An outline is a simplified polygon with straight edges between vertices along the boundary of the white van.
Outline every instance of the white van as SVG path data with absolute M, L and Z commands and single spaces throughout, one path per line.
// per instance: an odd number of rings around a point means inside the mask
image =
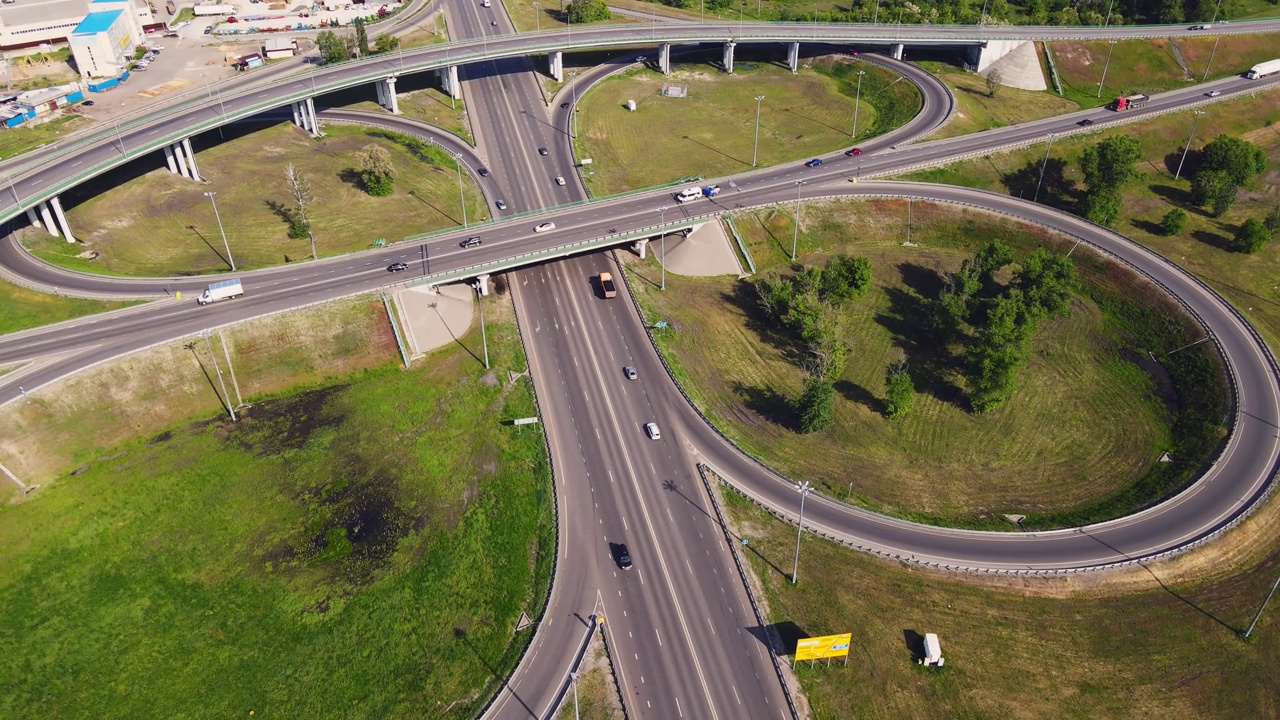
M 681 191 L 674 196 L 677 202 L 682 203 L 696 199 L 702 196 L 702 191 L 700 187 L 691 187 Z

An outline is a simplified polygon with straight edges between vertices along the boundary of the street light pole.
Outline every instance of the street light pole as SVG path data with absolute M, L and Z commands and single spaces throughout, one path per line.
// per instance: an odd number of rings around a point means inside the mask
M 1205 115 L 1204 111 L 1195 110 L 1194 115 L 1193 122 L 1187 143 L 1182 154 L 1175 176 L 1175 180 L 1180 179 L 1180 173 L 1186 158 L 1200 116 Z
M 575 672 L 571 674 L 571 677 L 573 685 L 575 720 L 580 720 L 579 714 L 578 695 L 578 683 L 579 673 Z
M 856 141 L 857 133 L 857 128 L 860 105 L 860 90 L 862 79 L 866 72 L 861 70 L 856 74 L 858 75 L 857 90 L 855 101 L 855 112 L 853 122 L 852 138 Z
M 1099 83 L 1098 89 L 1096 97 L 1100 98 L 1102 93 L 1110 61 L 1117 41 L 1113 40 L 1109 41 L 1110 46 L 1106 62 L 1104 65 L 1104 69 L 1101 80 Z
M 571 81 L 571 88 L 573 101 L 573 105 L 571 109 L 571 123 L 570 132 L 571 138 L 576 138 L 576 120 L 578 113 L 578 108 L 576 92 L 576 79 L 577 71 L 570 71 Z
M 211 332 L 206 329 L 203 333 L 208 349 L 218 377 L 222 392 L 223 397 L 231 419 L 234 423 L 237 420 L 234 409 L 225 385 L 225 381 L 211 344 Z
M 236 270 L 233 258 L 229 249 L 229 246 L 216 204 L 215 196 L 216 192 L 212 191 L 208 191 L 203 194 L 210 199 L 215 215 L 221 236 L 224 242 L 224 248 L 227 254 L 227 260 L 233 273 Z
M 666 267 L 665 256 L 665 239 L 666 235 L 665 228 L 665 210 L 668 209 L 666 205 L 660 208 L 660 223 L 661 263 L 661 289 L 665 290 Z
M 795 217 L 795 225 L 793 235 L 793 245 L 791 255 L 791 261 L 794 262 L 796 257 L 798 238 L 798 231 L 800 219 L 800 210 L 801 190 L 805 180 L 796 180 L 797 191 L 797 195 Z
M 478 282 L 474 289 L 477 297 L 477 304 L 479 308 L 480 324 L 482 335 L 482 343 L 484 350 L 484 362 L 486 370 L 490 368 L 489 354 L 487 348 L 487 336 L 483 308 L 483 295 L 481 292 L 481 287 Z M 479 282 L 487 282 L 487 280 L 483 280 Z
M 459 186 L 460 204 L 464 230 L 467 226 L 467 218 L 461 173 L 462 157 L 461 153 L 455 153 L 455 160 Z
M 803 482 L 796 489 L 800 494 L 801 497 L 795 556 L 791 581 L 793 585 L 797 583 L 798 569 L 798 562 L 801 536 L 803 529 L 803 518 L 804 502 L 807 495 L 812 489 L 811 483 Z
M 1038 196 L 1047 166 L 1047 162 L 1052 146 L 1053 142 L 1056 137 L 1056 133 L 1049 133 L 1049 142 L 1046 150 L 1046 154 L 1042 165 L 1042 169 L 1038 179 L 1037 186 L 1033 199 L 1033 203 L 1038 201 Z
M 540 8 L 539 3 L 535 1 L 532 3 L 535 10 L 536 31 L 540 33 Z
M 1215 43 L 1204 74 L 1202 78 L 1202 82 L 1206 81 L 1211 69 L 1212 64 L 1214 57 L 1216 54 L 1216 49 L 1221 38 L 1221 34 L 1219 34 L 1215 40 Z
M 1105 22 L 1104 25 L 1104 30 L 1109 26 L 1109 20 L 1114 4 L 1114 0 L 1112 0 L 1109 4 Z
M 757 167 L 758 151 L 758 142 L 760 122 L 761 102 L 765 97 L 763 94 L 755 97 L 757 104 L 757 108 L 755 128 L 755 138 L 753 148 L 753 159 L 752 166 Z
M 1278 577 L 1271 588 L 1263 604 L 1253 619 L 1249 627 L 1243 634 L 1243 638 L 1247 640 L 1255 628 L 1261 617 L 1267 605 L 1270 601 L 1280 585 L 1280 577 Z

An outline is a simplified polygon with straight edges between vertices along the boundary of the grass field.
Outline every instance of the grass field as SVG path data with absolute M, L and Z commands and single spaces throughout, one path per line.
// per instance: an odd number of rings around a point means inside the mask
M 577 707 L 575 708 L 573 689 L 567 694 L 556 720 L 624 720 L 615 685 L 610 670 L 607 655 L 598 634 L 594 639 L 581 668 L 577 691 Z
M 391 243 L 413 234 L 462 224 L 454 159 L 431 147 L 420 158 L 398 138 L 376 129 L 334 125 L 325 126 L 326 137 L 316 141 L 286 122 L 274 126 L 243 128 L 245 134 L 217 144 L 197 149 L 197 165 L 209 184 L 196 184 L 160 167 L 135 177 L 133 166 L 106 175 L 75 193 L 63 194 L 64 205 L 72 198 L 67 214 L 81 244 L 75 246 L 32 229 L 23 234 L 26 245 L 42 259 L 71 268 L 122 275 L 189 275 L 227 270 L 219 228 L 206 191 L 216 191 L 217 206 L 237 269 L 248 269 L 304 260 L 310 256 L 309 241 L 288 239 L 287 211 L 294 206 L 282 173 L 290 161 L 311 180 L 314 198 L 310 211 L 317 252 L 321 257 L 364 249 L 380 237 Z M 397 172 L 395 193 L 385 198 L 370 197 L 362 188 L 355 172 L 357 151 L 370 143 L 388 148 Z M 477 187 L 467 179 L 467 217 L 472 222 L 488 218 L 488 210 Z M 73 256 L 90 248 L 101 255 L 91 263 Z
M 120 308 L 135 304 L 131 302 L 115 302 L 70 298 L 34 291 L 8 282 L 0 281 L 0 307 L 4 308 L 0 316 L 0 335 L 65 320 Z
M 0 160 L 6 160 L 44 145 L 55 142 L 64 136 L 89 126 L 90 121 L 80 115 L 71 115 L 40 124 L 24 124 L 0 133 Z
M 738 535 L 749 538 L 752 551 L 746 554 L 768 609 L 768 619 L 790 638 L 851 631 L 853 635 L 848 666 L 833 660 L 831 667 L 799 665 L 796 672 L 816 719 L 891 717 L 1116 719 L 1170 717 L 1195 718 L 1276 717 L 1275 675 L 1280 665 L 1279 623 L 1273 608 L 1255 630 L 1254 642 L 1243 642 L 1231 630 L 1246 627 L 1280 568 L 1280 558 L 1274 550 L 1242 567 L 1222 568 L 1213 582 L 1180 582 L 1165 564 L 1131 572 L 1124 588 L 1108 587 L 1099 576 L 994 581 L 934 574 L 903 564 L 889 563 L 807 535 L 802 543 L 798 585 L 788 583 L 796 531 L 727 490 L 720 492 Z M 938 633 L 946 665 L 933 671 L 914 664 L 908 636 Z
M 1104 105 L 1116 96 L 1141 92 L 1152 93 L 1184 87 L 1192 82 L 1178 63 L 1169 40 L 1128 40 L 1115 43 L 1101 97 L 1096 96 L 1110 48 L 1107 41 L 1077 42 L 1053 42 L 1049 43 L 1066 97 L 1085 107 Z
M 592 157 L 595 175 L 587 178 L 588 189 L 595 197 L 656 185 L 692 175 L 712 178 L 751 169 L 757 96 L 762 94 L 758 165 L 762 167 L 789 161 L 801 161 L 816 154 L 830 152 L 849 145 L 854 111 L 853 93 L 842 94 L 840 81 L 806 69 L 796 75 L 770 62 L 736 62 L 734 75 L 725 75 L 710 64 L 674 64 L 670 79 L 655 71 L 634 69 L 604 80 L 580 98 L 578 157 Z M 865 93 L 859 115 L 859 130 L 875 126 L 876 112 Z M 687 98 L 661 97 L 664 82 L 688 86 Z M 667 135 L 659 143 L 638 128 L 663 128 Z M 637 112 L 629 112 L 625 106 L 628 99 L 636 100 Z
M 1176 41 L 1189 68 L 1197 79 L 1203 78 L 1207 68 L 1210 79 L 1240 74 L 1257 63 L 1280 56 L 1274 35 L 1249 35 L 1231 36 L 1218 43 L 1215 51 L 1215 36 L 1207 35 L 1201 37 L 1180 39 Z M 1280 10 L 1272 4 L 1269 16 L 1280 15 Z M 1212 66 L 1207 65 L 1212 55 Z
M 872 261 L 875 289 L 844 312 L 850 350 L 843 375 L 837 382 L 836 426 L 827 432 L 799 435 L 790 402 L 800 394 L 803 375 L 791 353 L 793 343 L 770 329 L 758 311 L 753 291 L 733 278 L 668 278 L 667 293 L 652 292 L 643 282 L 638 292 L 651 317 L 667 319 L 676 330 L 664 338 L 664 353 L 675 358 L 682 384 L 720 428 L 758 458 L 792 478 L 816 482 L 824 492 L 878 510 L 935 523 L 1013 529 L 1000 513 L 1036 514 L 1038 525 L 1063 525 L 1057 513 L 1091 507 L 1139 482 L 1169 445 L 1172 418 L 1152 377 L 1134 362 L 1147 341 L 1136 339 L 1125 324 L 1131 313 L 1110 298 L 1149 292 L 1135 279 L 1077 253 L 1076 268 L 1092 290 L 1074 300 L 1070 318 L 1047 321 L 1035 337 L 1029 366 L 1019 372 L 1018 388 L 1009 404 L 994 413 L 976 416 L 967 410 L 958 360 L 949 351 L 939 352 L 921 323 L 924 298 L 937 296 L 943 272 L 957 269 L 961 260 L 987 240 L 1000 237 L 1022 256 L 1041 243 L 1065 253 L 1063 241 L 1009 221 L 948 206 L 915 203 L 912 239 L 919 247 L 905 248 L 907 204 L 895 201 L 849 201 L 806 206 L 801 231 L 799 261 L 812 264 L 837 251 L 867 256 Z M 737 224 L 761 272 L 787 266 L 793 225 L 791 212 L 764 210 L 738 215 Z M 882 417 L 885 367 L 905 356 L 919 390 L 911 415 L 895 422 Z M 1095 514 L 1115 513 L 1112 508 L 1089 510 Z
M 562 4 L 557 0 L 542 0 L 538 2 L 531 0 L 501 0 L 518 33 L 558 30 L 567 30 L 567 24 L 562 13 Z M 587 27 L 594 25 L 612 25 L 638 22 L 631 18 L 615 14 L 613 18 L 595 23 L 575 24 L 575 28 L 580 26 Z M 495 1 L 492 11 L 502 12 Z
M 110 448 L 82 474 L 42 488 L 19 504 L 0 507 L 0 596 L 5 604 L 5 632 L 0 635 L 0 673 L 5 677 L 0 716 L 203 717 L 474 717 L 517 658 L 527 635 L 511 633 L 521 611 L 537 616 L 549 582 L 554 531 L 549 499 L 550 475 L 540 429 L 507 427 L 500 421 L 535 411 L 527 379 L 508 385 L 505 370 L 525 367 L 510 312 L 487 325 L 495 370 L 489 373 L 458 345 L 439 351 L 413 372 L 389 366 L 390 353 L 381 353 L 382 367 L 303 392 L 256 400 L 237 424 L 216 413 Z M 79 421 L 100 428 L 104 421 L 86 414 Z
M 1053 91 L 1031 91 L 1008 87 L 1001 87 L 994 98 L 988 95 L 985 78 L 939 62 L 920 63 L 937 76 L 954 91 L 957 104 L 956 113 L 948 123 L 932 137 L 941 138 L 957 136 L 1077 111 L 1080 106 L 1076 103 L 1059 96 Z
M 1143 176 L 1128 187 L 1124 201 L 1125 214 L 1115 229 L 1170 258 L 1203 279 L 1234 303 L 1263 333 L 1273 348 L 1280 347 L 1280 290 L 1275 279 L 1280 273 L 1280 244 L 1275 243 L 1255 255 L 1242 255 L 1223 249 L 1224 242 L 1247 217 L 1262 217 L 1280 202 L 1280 92 L 1273 91 L 1204 107 L 1192 145 L 1193 151 L 1220 134 L 1243 136 L 1266 150 L 1270 157 L 1270 170 L 1250 190 L 1242 191 L 1236 205 L 1222 218 L 1210 218 L 1203 209 L 1190 206 L 1188 172 L 1184 169 L 1182 179 L 1175 181 L 1173 175 L 1192 124 L 1190 112 L 1168 115 L 1108 132 L 1130 135 L 1141 143 L 1145 160 L 1140 165 Z M 1046 151 L 1042 145 L 912 174 L 908 178 L 978 187 L 1030 197 Z M 1082 148 L 1107 136 L 1101 132 L 1061 139 L 1053 144 L 1040 202 L 1072 211 L 1079 197 L 1083 182 L 1078 162 Z M 1184 233 L 1170 238 L 1159 233 L 1157 223 L 1173 206 L 1187 209 L 1188 223 Z M 1187 169 L 1194 167 L 1194 152 L 1187 160 Z
M 447 94 L 435 87 L 426 86 L 425 78 L 407 77 L 398 84 L 398 107 L 404 116 L 445 130 L 461 137 L 474 146 L 474 140 L 465 103 L 461 98 L 452 101 Z M 376 101 L 373 91 L 365 88 L 355 88 L 340 94 L 334 94 L 334 106 L 357 110 L 386 112 Z

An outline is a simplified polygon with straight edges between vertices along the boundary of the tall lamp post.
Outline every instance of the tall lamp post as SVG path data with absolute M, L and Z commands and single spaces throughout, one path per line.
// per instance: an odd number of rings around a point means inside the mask
M 482 280 L 477 282 L 474 287 L 476 294 L 479 311 L 480 321 L 480 325 L 482 333 L 482 343 L 484 350 L 484 362 L 486 370 L 490 368 L 489 355 L 487 347 L 487 338 L 483 308 L 483 296 L 481 283 L 487 282 L 487 280 Z
M 573 100 L 573 105 L 571 109 L 571 125 L 570 132 L 571 138 L 576 138 L 576 127 L 577 123 L 576 119 L 578 114 L 578 106 L 576 92 L 576 80 L 577 70 L 570 71 L 572 96 Z
M 808 481 L 800 483 L 796 488 L 801 497 L 795 556 L 791 581 L 793 585 L 797 583 L 798 569 L 798 560 L 799 556 L 801 535 L 803 531 L 803 518 L 804 502 L 807 495 L 812 489 L 812 485 Z
M 1203 82 L 1207 80 L 1211 67 L 1213 59 L 1216 54 L 1216 49 L 1221 38 L 1221 31 L 1215 40 L 1215 43 L 1208 62 L 1206 68 L 1202 81 Z M 1222 0 L 1218 0 L 1214 13 L 1210 22 L 1211 24 L 1216 23 L 1216 19 L 1221 9 Z
M 797 193 L 795 217 L 795 225 L 793 235 L 793 245 L 791 253 L 791 260 L 793 263 L 796 259 L 800 211 L 801 190 L 805 181 L 801 180 L 795 181 L 797 188 Z
M 754 98 L 757 102 L 757 109 L 755 127 L 755 138 L 753 146 L 753 159 L 752 166 L 757 167 L 758 151 L 758 142 L 760 122 L 761 103 L 765 96 L 763 95 L 759 95 Z
M 1099 85 L 1096 97 L 1100 98 L 1102 94 L 1103 88 L 1113 51 L 1117 41 L 1111 39 L 1109 42 L 1110 47 L 1107 58 Z
M 661 289 L 665 291 L 666 264 L 665 259 L 665 239 L 666 235 L 665 228 L 665 210 L 669 208 L 663 205 L 660 209 L 660 230 L 661 234 L 660 238 L 661 248 Z
M 1049 133 L 1049 142 L 1046 150 L 1046 154 L 1042 164 L 1042 169 L 1037 183 L 1037 187 L 1033 197 L 1033 203 L 1038 201 L 1038 197 L 1045 172 L 1047 167 L 1047 163 L 1054 139 L 1056 138 L 1056 133 Z
M 1205 115 L 1204 111 L 1195 110 L 1194 115 L 1193 122 L 1187 143 L 1182 154 L 1175 176 L 1175 180 L 1180 179 L 1180 173 L 1186 158 L 1200 116 Z
M 220 234 L 224 242 L 224 248 L 227 254 L 227 260 L 233 273 L 236 269 L 233 259 L 229 249 L 229 246 L 216 204 L 215 196 L 216 192 L 212 191 L 208 191 L 203 194 L 210 199 L 220 232 Z
M 535 1 L 532 3 L 535 10 L 536 31 L 540 32 L 540 9 L 539 3 Z
M 860 70 L 857 74 L 858 76 L 857 89 L 855 101 L 855 112 L 853 122 L 852 137 L 856 142 L 857 132 L 857 128 L 860 105 L 860 89 L 863 76 L 865 75 L 865 71 Z
M 467 226 L 467 219 L 461 172 L 461 168 L 463 161 L 462 153 L 455 153 L 454 156 L 455 157 L 459 189 L 460 203 L 464 230 Z

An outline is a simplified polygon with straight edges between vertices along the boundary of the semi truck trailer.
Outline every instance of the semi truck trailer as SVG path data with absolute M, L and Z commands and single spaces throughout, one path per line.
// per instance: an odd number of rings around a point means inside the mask
M 233 279 L 210 284 L 208 287 L 196 300 L 201 306 L 227 299 L 232 299 L 243 295 L 243 290 L 240 279 Z
M 1113 111 L 1120 111 L 1140 107 L 1146 104 L 1150 101 L 1150 96 L 1143 94 L 1135 94 L 1135 95 L 1116 97 L 1110 106 Z
M 1252 80 L 1257 79 L 1278 73 L 1280 73 L 1280 58 L 1257 64 L 1247 71 L 1245 77 Z

